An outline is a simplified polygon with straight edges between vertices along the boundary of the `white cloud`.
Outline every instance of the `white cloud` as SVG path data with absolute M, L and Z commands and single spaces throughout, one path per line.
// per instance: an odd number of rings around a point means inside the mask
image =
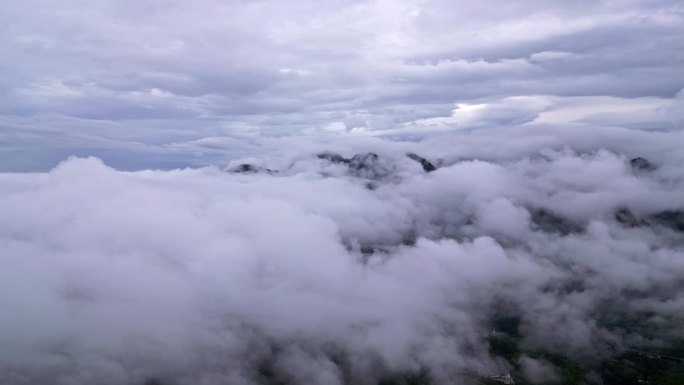
M 389 373 L 428 369 L 438 384 L 462 375 L 466 369 L 487 374 L 489 357 L 482 333 L 491 314 L 503 300 L 522 320 L 526 344 L 574 355 L 594 354 L 615 348 L 640 334 L 638 328 L 624 334 L 594 317 L 598 310 L 625 317 L 635 312 L 656 313 L 658 320 L 644 319 L 644 326 L 663 339 L 680 333 L 682 252 L 673 232 L 653 222 L 647 227 L 623 227 L 612 216 L 618 208 L 629 207 L 637 216 L 684 207 L 680 151 L 673 151 L 681 132 L 612 131 L 612 139 L 587 142 L 584 131 L 552 131 L 523 126 L 495 133 L 488 131 L 458 134 L 411 145 L 366 138 L 354 143 L 283 141 L 293 148 L 276 157 L 265 140 L 261 156 L 250 160 L 281 171 L 277 174 L 238 175 L 211 168 L 159 171 L 119 172 L 94 159 L 69 159 L 46 174 L 0 174 L 0 247 L 4 269 L 0 273 L 0 306 L 7 311 L 0 329 L 0 380 L 13 385 L 50 381 L 58 385 L 108 381 L 113 384 L 139 383 L 149 378 L 172 379 L 179 384 L 223 382 L 257 383 L 265 362 L 281 381 L 333 383 L 355 378 L 373 381 Z M 357 151 L 376 151 L 386 174 L 373 182 L 362 173 L 312 156 L 323 148 L 332 148 L 349 157 Z M 567 235 L 535 224 L 535 212 L 540 206 L 585 230 Z M 626 160 L 637 154 L 651 158 L 660 168 L 646 175 L 631 172 Z M 402 155 L 412 150 L 443 166 L 426 174 L 418 163 Z M 626 155 L 599 150 L 607 142 Z M 211 140 L 201 145 L 220 149 L 221 140 Z M 458 157 L 483 160 L 457 161 Z

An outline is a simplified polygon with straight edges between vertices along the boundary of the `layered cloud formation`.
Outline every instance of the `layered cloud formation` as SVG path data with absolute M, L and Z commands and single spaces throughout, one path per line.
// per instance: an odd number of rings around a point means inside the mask
M 401 373 L 428 373 L 434 383 L 468 383 L 490 373 L 494 364 L 486 340 L 497 317 L 520 317 L 524 345 L 591 361 L 633 346 L 660 346 L 682 336 L 684 256 L 681 234 L 684 182 L 680 132 L 646 132 L 622 129 L 605 130 L 602 137 L 588 137 L 575 130 L 536 130 L 520 127 L 511 132 L 444 136 L 429 142 L 406 144 L 375 140 L 325 149 L 340 152 L 317 155 L 298 142 L 294 150 L 236 162 L 225 170 L 213 167 L 167 171 L 120 172 L 93 158 L 71 158 L 47 173 L 0 175 L 0 309 L 0 382 L 4 384 L 257 384 L 373 384 Z M 525 357 L 520 363 L 533 378 L 554 376 L 552 367 Z M 431 171 L 419 162 L 403 155 L 412 150 L 438 169 Z M 631 162 L 639 154 L 650 159 Z M 248 160 L 253 166 L 237 167 Z
M 69 155 L 96 155 L 123 169 L 211 164 L 244 155 L 243 143 L 258 135 L 366 135 L 419 136 L 429 132 L 531 122 L 543 111 L 564 122 L 585 122 L 587 117 L 609 125 L 628 123 L 651 129 L 670 128 L 673 119 L 666 111 L 675 94 L 684 87 L 683 63 L 684 25 L 682 3 L 676 0 L 518 1 L 491 0 L 477 3 L 452 0 L 400 1 L 396 0 L 274 1 L 96 1 L 25 1 L 0 4 L 0 56 L 7 58 L 0 65 L 0 150 L 10 161 L 1 165 L 3 170 L 47 170 Z M 230 157 L 208 145 L 207 138 L 229 138 L 239 144 L 230 146 Z
M 472 383 L 497 371 L 501 363 L 490 347 L 502 319 L 513 320 L 524 350 L 567 355 L 596 379 L 596 363 L 634 347 L 658 349 L 683 338 L 684 313 L 684 150 L 684 6 L 677 0 L 525 1 L 388 0 L 278 1 L 169 0 L 63 1 L 28 0 L 0 5 L 0 112 L 0 385 L 406 384 L 417 377 L 433 384 Z M 514 363 L 529 380 L 542 382 L 560 378 L 556 368 L 538 357 L 522 356 Z

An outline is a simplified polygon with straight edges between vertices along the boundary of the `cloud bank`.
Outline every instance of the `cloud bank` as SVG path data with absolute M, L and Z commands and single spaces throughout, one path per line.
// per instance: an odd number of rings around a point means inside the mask
M 298 145 L 280 153 L 264 150 L 264 157 L 239 160 L 227 167 L 128 172 L 117 171 L 94 158 L 70 158 L 46 173 L 0 174 L 0 310 L 0 383 L 15 385 L 42 383 L 61 384 L 372 384 L 406 374 L 426 373 L 435 384 L 470 383 L 496 366 L 486 340 L 498 317 L 518 317 L 524 346 L 558 352 L 588 363 L 635 345 L 659 346 L 682 337 L 684 310 L 684 251 L 681 237 L 684 181 L 681 165 L 681 132 L 647 132 L 620 128 L 590 137 L 575 129 L 536 130 L 522 125 L 513 132 L 447 135 L 429 142 L 400 143 L 375 140 L 325 148 L 351 161 L 316 155 L 322 144 Z M 523 357 L 521 365 L 536 378 L 553 378 L 555 372 L 543 362 Z M 403 155 L 411 150 L 438 168 L 428 173 L 419 162 Z M 246 161 L 256 166 L 248 173 L 230 171 Z M 629 160 L 639 155 L 647 157 L 654 167 Z

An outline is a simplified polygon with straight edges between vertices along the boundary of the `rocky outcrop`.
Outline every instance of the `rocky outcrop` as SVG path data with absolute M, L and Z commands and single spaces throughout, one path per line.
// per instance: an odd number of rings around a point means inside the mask
M 616 211 L 614 216 L 616 221 L 626 227 L 637 227 L 642 226 L 648 224 L 642 219 L 637 218 L 628 208 L 621 208 Z
M 323 152 L 325 153 L 321 153 L 317 154 L 317 158 L 322 160 L 326 160 L 332 163 L 337 164 L 349 164 L 350 160 L 338 154 L 329 152 Z
M 536 208 L 530 210 L 530 219 L 534 228 L 541 231 L 549 233 L 555 233 L 563 235 L 566 235 L 574 233 L 579 233 L 583 231 L 582 227 L 576 223 L 548 210 L 544 208 Z
M 378 174 L 378 169 L 383 167 L 380 156 L 377 154 L 372 152 L 355 154 L 352 158 L 346 158 L 339 154 L 330 152 L 325 152 L 317 154 L 317 158 L 323 160 L 327 161 L 333 164 L 337 164 L 346 165 L 353 171 L 364 173 Z M 422 167 L 425 172 L 431 172 L 437 169 L 435 165 L 426 159 L 414 153 L 409 153 L 405 156 L 421 164 Z M 387 170 L 383 170 L 379 173 L 383 173 Z
M 260 173 L 273 174 L 277 172 L 273 170 L 266 168 L 249 164 L 241 164 L 236 167 L 229 170 L 229 172 L 233 173 L 246 174 L 255 174 Z
M 414 153 L 408 153 L 407 156 L 409 158 L 420 163 L 423 168 L 424 172 L 431 172 L 436 170 L 437 168 L 430 162 L 426 159 Z
M 390 174 L 392 170 L 387 163 L 382 161 L 378 155 L 372 152 L 354 155 L 352 158 L 345 158 L 338 154 L 326 152 L 318 154 L 317 158 L 327 161 L 334 164 L 346 165 L 354 176 L 372 179 L 380 179 Z
M 357 154 L 352 157 L 348 162 L 350 169 L 357 171 L 372 171 L 377 168 L 379 159 L 378 155 L 374 153 L 367 153 L 365 154 Z
M 660 225 L 671 229 L 678 232 L 684 232 L 684 211 L 680 210 L 667 210 L 654 214 L 650 217 L 652 220 Z
M 644 158 L 640 157 L 632 158 L 629 162 L 631 168 L 636 171 L 652 171 L 658 168 L 657 167 L 657 166 L 652 163 L 648 160 Z
M 332 152 L 317 153 L 316 157 L 331 164 L 339 165 L 347 167 L 351 174 L 358 177 L 366 178 L 375 180 L 382 179 L 394 173 L 396 166 L 390 159 L 383 159 L 377 154 L 372 152 L 356 154 L 349 159 L 339 154 Z M 228 172 L 239 174 L 275 174 L 279 171 L 247 163 L 244 163 L 228 170 Z M 436 170 L 434 164 L 422 157 L 413 153 L 410 153 L 406 156 L 415 161 L 420 163 L 425 172 L 430 172 Z M 373 189 L 374 185 L 368 188 Z
M 684 210 L 665 210 L 640 218 L 636 216 L 627 208 L 622 208 L 616 211 L 615 216 L 616 221 L 626 227 L 632 227 L 651 226 L 655 225 L 671 229 L 671 230 L 679 232 L 684 232 Z

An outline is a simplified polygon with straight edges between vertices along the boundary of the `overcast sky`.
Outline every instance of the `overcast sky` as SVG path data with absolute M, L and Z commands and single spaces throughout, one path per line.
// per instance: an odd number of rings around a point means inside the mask
M 395 138 L 421 138 L 436 132 L 482 129 L 511 125 L 575 123 L 657 130 L 676 128 L 682 120 L 675 97 L 684 87 L 684 5 L 679 0 L 561 0 L 481 1 L 433 0 L 337 0 L 323 1 L 144 0 L 92 1 L 5 0 L 0 3 L 0 150 L 3 160 L 0 170 L 38 170 L 52 167 L 67 156 L 92 154 L 119 168 L 174 167 L 212 163 L 249 154 L 249 143 L 262 138 L 301 135 L 324 138 L 377 135 Z
M 569 357 L 574 375 L 586 369 L 586 381 L 595 383 L 625 347 L 654 352 L 684 340 L 684 247 L 682 240 L 684 189 L 684 0 L 184 0 L 0 0 L 0 385 L 130 385 L 301 384 L 322 385 L 398 383 L 425 376 L 434 384 L 473 383 L 493 374 L 497 319 L 520 320 L 513 340 L 522 355 L 509 363 L 541 382 L 555 379 L 550 357 Z M 548 373 L 542 378 L 526 373 L 534 367 Z M 326 150 L 341 157 L 318 158 Z

